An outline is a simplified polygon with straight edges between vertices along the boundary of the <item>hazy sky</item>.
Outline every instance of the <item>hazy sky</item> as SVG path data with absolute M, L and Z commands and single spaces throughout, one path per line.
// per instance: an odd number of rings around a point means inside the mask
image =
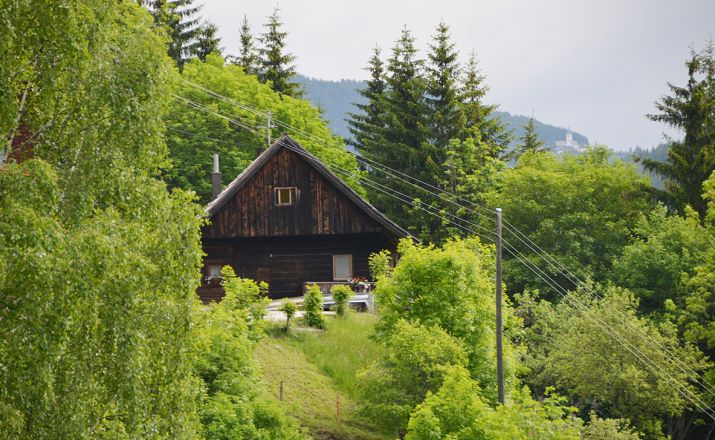
M 288 48 L 297 58 L 298 71 L 309 76 L 334 80 L 343 78 L 364 79 L 367 74 L 363 70 L 374 46 L 379 45 L 387 55 L 404 24 L 413 31 L 423 55 L 436 24 L 443 19 L 450 25 L 453 37 L 464 59 L 474 49 L 490 89 L 487 100 L 512 113 L 532 114 L 544 122 L 571 128 L 588 136 L 591 141 L 622 149 L 637 146 L 651 147 L 660 142 L 666 127 L 646 119 L 644 115 L 654 111 L 654 101 L 667 91 L 667 82 L 683 85 L 686 80 L 685 60 L 692 44 L 701 49 L 707 39 L 715 36 L 715 0 L 575 0 L 469 1 L 283 0 L 278 3 L 288 36 Z M 270 0 L 204 0 L 203 15 L 218 26 L 226 54 L 237 53 L 239 22 L 245 13 L 256 35 L 277 3 Z

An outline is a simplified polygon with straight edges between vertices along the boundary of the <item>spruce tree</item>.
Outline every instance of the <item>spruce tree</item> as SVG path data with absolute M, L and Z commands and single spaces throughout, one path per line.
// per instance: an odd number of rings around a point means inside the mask
M 648 116 L 651 120 L 665 123 L 684 132 L 682 140 L 669 140 L 668 159 L 664 162 L 646 158 L 639 158 L 646 169 L 664 177 L 665 189 L 660 194 L 668 205 L 680 211 L 688 204 L 703 217 L 705 213 L 707 204 L 702 197 L 702 185 L 715 169 L 715 49 L 712 39 L 701 53 L 691 52 L 691 58 L 686 63 L 689 78 L 687 84 L 683 87 L 668 84 L 672 94 L 664 97 L 655 104 L 660 113 Z
M 205 23 L 199 30 L 195 52 L 196 57 L 203 61 L 206 61 L 206 56 L 212 53 L 221 55 L 220 40 L 216 34 L 218 29 L 213 23 Z
M 427 69 L 427 101 L 430 112 L 430 139 L 439 155 L 440 163 L 445 159 L 445 151 L 450 140 L 458 138 L 463 129 L 464 123 L 464 118 L 460 108 L 459 97 L 459 73 L 458 53 L 455 49 L 455 45 L 450 40 L 449 28 L 444 22 L 440 22 L 433 37 L 433 42 L 430 46 L 430 51 L 428 55 L 429 63 Z
M 194 0 L 144 0 L 143 2 L 147 7 L 153 16 L 156 25 L 165 28 L 170 38 L 168 49 L 168 54 L 180 68 L 189 59 L 193 57 L 197 48 L 197 40 L 200 30 L 198 14 L 200 6 L 194 6 Z
M 302 96 L 302 90 L 300 84 L 291 81 L 296 75 L 295 67 L 292 63 L 295 61 L 295 56 L 285 52 L 287 33 L 280 30 L 283 24 L 280 20 L 279 14 L 279 10 L 276 6 L 272 15 L 268 17 L 268 23 L 265 24 L 266 32 L 261 35 L 260 40 L 263 47 L 260 50 L 261 57 L 260 62 L 260 70 L 259 77 L 262 82 L 271 82 L 273 90 L 281 95 L 286 95 L 294 97 L 298 97 Z
M 387 63 L 386 89 L 384 101 L 384 117 L 385 125 L 380 147 L 370 154 L 371 158 L 380 163 L 436 185 L 440 166 L 434 161 L 432 148 L 429 142 L 429 109 L 425 100 L 426 84 L 424 73 L 424 60 L 418 58 L 413 36 L 408 29 L 404 28 L 400 37 L 392 50 L 392 54 Z M 417 232 L 423 228 L 424 222 L 415 217 L 414 213 L 408 206 L 373 191 L 371 195 L 373 201 L 389 216 L 399 223 Z M 375 170 L 368 170 L 379 183 L 406 194 L 414 194 L 414 189 L 403 183 L 387 178 Z
M 521 143 L 517 148 L 517 157 L 527 152 L 532 152 L 536 153 L 549 151 L 549 148 L 545 146 L 543 142 L 539 137 L 536 131 L 535 120 L 533 113 L 524 127 L 524 134 L 521 139 Z
M 386 88 L 383 63 L 381 59 L 381 51 L 379 47 L 375 47 L 366 69 L 370 74 L 370 78 L 363 89 L 359 89 L 358 93 L 367 100 L 367 104 L 354 104 L 360 112 L 354 113 L 349 113 L 348 127 L 352 137 L 349 141 L 360 153 L 374 158 L 381 148 L 381 140 L 384 133 L 384 101 Z
M 253 75 L 257 75 L 259 71 L 259 59 L 257 53 L 257 49 L 254 43 L 254 39 L 250 31 L 250 27 L 246 15 L 244 15 L 240 30 L 240 42 L 241 44 L 239 56 L 235 59 L 234 64 L 241 66 L 247 74 Z
M 491 157 L 499 158 L 508 147 L 511 140 L 511 134 L 501 119 L 493 117 L 492 113 L 497 109 L 497 105 L 488 105 L 483 103 L 483 99 L 488 89 L 484 84 L 485 76 L 480 73 L 474 52 L 469 59 L 463 75 L 463 84 L 460 96 L 461 104 L 465 119 L 465 129 L 463 135 L 464 139 L 472 137 L 485 144 L 488 149 L 487 153 Z

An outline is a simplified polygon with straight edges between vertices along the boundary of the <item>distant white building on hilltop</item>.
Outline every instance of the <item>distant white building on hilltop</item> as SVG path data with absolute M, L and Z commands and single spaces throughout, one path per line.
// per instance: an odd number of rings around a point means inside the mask
M 552 151 L 556 154 L 573 153 L 579 153 L 584 151 L 584 148 L 577 142 L 573 138 L 573 132 L 569 129 L 566 135 L 565 140 L 560 140 L 555 142 L 555 146 Z

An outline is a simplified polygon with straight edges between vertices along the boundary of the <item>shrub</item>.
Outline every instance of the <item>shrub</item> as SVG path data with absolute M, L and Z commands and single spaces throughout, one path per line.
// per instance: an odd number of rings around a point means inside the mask
M 320 288 L 316 285 L 309 285 L 304 297 L 303 308 L 305 315 L 304 319 L 307 326 L 323 329 L 325 327 L 325 321 L 322 314 L 323 308 L 323 296 Z
M 286 317 L 286 323 L 285 328 L 288 329 L 290 324 L 290 321 L 295 314 L 297 310 L 297 306 L 291 301 L 287 298 L 284 298 L 281 305 L 278 310 L 285 313 Z
M 347 310 L 347 303 L 348 299 L 352 296 L 352 292 L 349 286 L 343 285 L 336 285 L 331 288 L 331 294 L 335 302 L 335 309 L 337 316 L 344 316 Z

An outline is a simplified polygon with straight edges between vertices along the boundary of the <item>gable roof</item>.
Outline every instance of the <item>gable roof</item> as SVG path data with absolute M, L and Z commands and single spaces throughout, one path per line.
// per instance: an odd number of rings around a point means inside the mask
M 379 211 L 333 173 L 318 159 L 288 135 L 284 134 L 272 144 L 269 148 L 264 151 L 239 174 L 218 196 L 207 205 L 205 211 L 211 216 L 218 212 L 254 174 L 272 158 L 280 149 L 288 149 L 302 157 L 341 192 L 358 206 L 371 218 L 380 224 L 388 231 L 399 237 L 410 237 L 409 233 Z

